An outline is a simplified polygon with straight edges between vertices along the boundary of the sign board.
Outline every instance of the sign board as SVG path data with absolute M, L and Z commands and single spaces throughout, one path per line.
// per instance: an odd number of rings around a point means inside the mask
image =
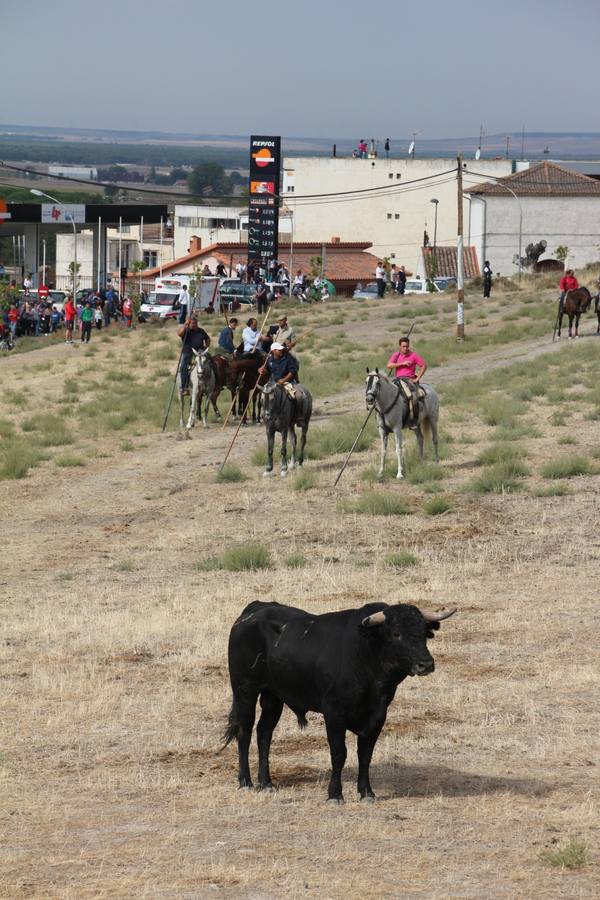
M 281 154 L 280 149 L 280 136 L 252 136 L 250 142 L 249 207 L 248 238 L 248 261 L 266 262 L 277 259 L 278 253 L 278 227 Z
M 78 224 L 84 224 L 86 221 L 86 208 L 84 204 L 48 204 L 44 203 L 42 207 L 41 222 L 47 224 L 71 224 L 72 221 Z
M 0 198 L 0 221 L 10 220 L 12 215 L 8 211 L 6 202 Z

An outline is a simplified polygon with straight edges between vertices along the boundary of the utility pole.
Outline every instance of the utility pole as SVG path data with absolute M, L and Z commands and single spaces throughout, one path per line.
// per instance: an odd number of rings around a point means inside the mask
M 457 231 L 457 328 L 456 336 L 459 341 L 464 340 L 464 274 L 463 251 L 463 184 L 462 155 L 457 155 L 457 202 L 458 200 L 457 217 L 458 224 Z

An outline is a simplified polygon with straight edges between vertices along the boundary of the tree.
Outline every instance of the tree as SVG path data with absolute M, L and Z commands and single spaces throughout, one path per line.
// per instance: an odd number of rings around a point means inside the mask
M 567 245 L 560 245 L 555 248 L 554 252 L 557 259 L 564 265 L 569 255 L 570 249 Z
M 231 183 L 222 166 L 215 162 L 209 161 L 205 161 L 196 166 L 188 176 L 188 184 L 190 192 L 199 196 L 206 196 L 224 194 L 229 194 L 231 190 Z

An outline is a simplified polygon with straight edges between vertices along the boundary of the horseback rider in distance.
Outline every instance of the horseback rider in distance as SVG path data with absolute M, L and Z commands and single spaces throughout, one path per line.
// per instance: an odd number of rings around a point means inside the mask
M 408 337 L 400 337 L 399 342 L 399 350 L 392 354 L 387 365 L 388 370 L 395 370 L 394 379 L 399 386 L 409 393 L 409 403 L 410 427 L 415 427 L 418 421 L 419 411 L 419 396 L 418 385 L 427 369 L 424 359 L 410 349 L 410 341 Z
M 565 298 L 570 291 L 576 290 L 580 287 L 577 279 L 574 275 L 574 269 L 568 269 L 560 280 L 559 286 L 560 290 L 559 309 L 562 313 Z

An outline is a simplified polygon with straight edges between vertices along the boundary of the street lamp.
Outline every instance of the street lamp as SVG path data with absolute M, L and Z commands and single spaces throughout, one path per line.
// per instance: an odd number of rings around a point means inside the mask
M 514 191 L 504 183 L 495 179 L 489 179 L 489 183 L 506 189 L 515 199 L 519 207 L 519 238 L 518 261 L 518 273 L 519 281 L 521 280 L 522 270 L 522 263 L 521 259 L 522 249 L 522 225 L 523 215 L 521 202 Z
M 68 221 L 70 220 L 73 227 L 74 237 L 74 254 L 72 278 L 72 282 L 73 302 L 75 302 L 76 294 L 77 272 L 77 231 L 74 216 L 66 208 L 63 203 L 50 195 L 37 189 L 30 189 L 31 193 L 37 196 L 44 197 L 50 200 L 64 210 L 65 220 Z
M 434 268 L 433 277 L 437 276 L 437 225 L 438 207 L 439 201 L 437 198 L 433 198 L 429 201 L 434 205 L 435 210 L 434 221 L 434 243 L 433 248 L 434 264 Z

